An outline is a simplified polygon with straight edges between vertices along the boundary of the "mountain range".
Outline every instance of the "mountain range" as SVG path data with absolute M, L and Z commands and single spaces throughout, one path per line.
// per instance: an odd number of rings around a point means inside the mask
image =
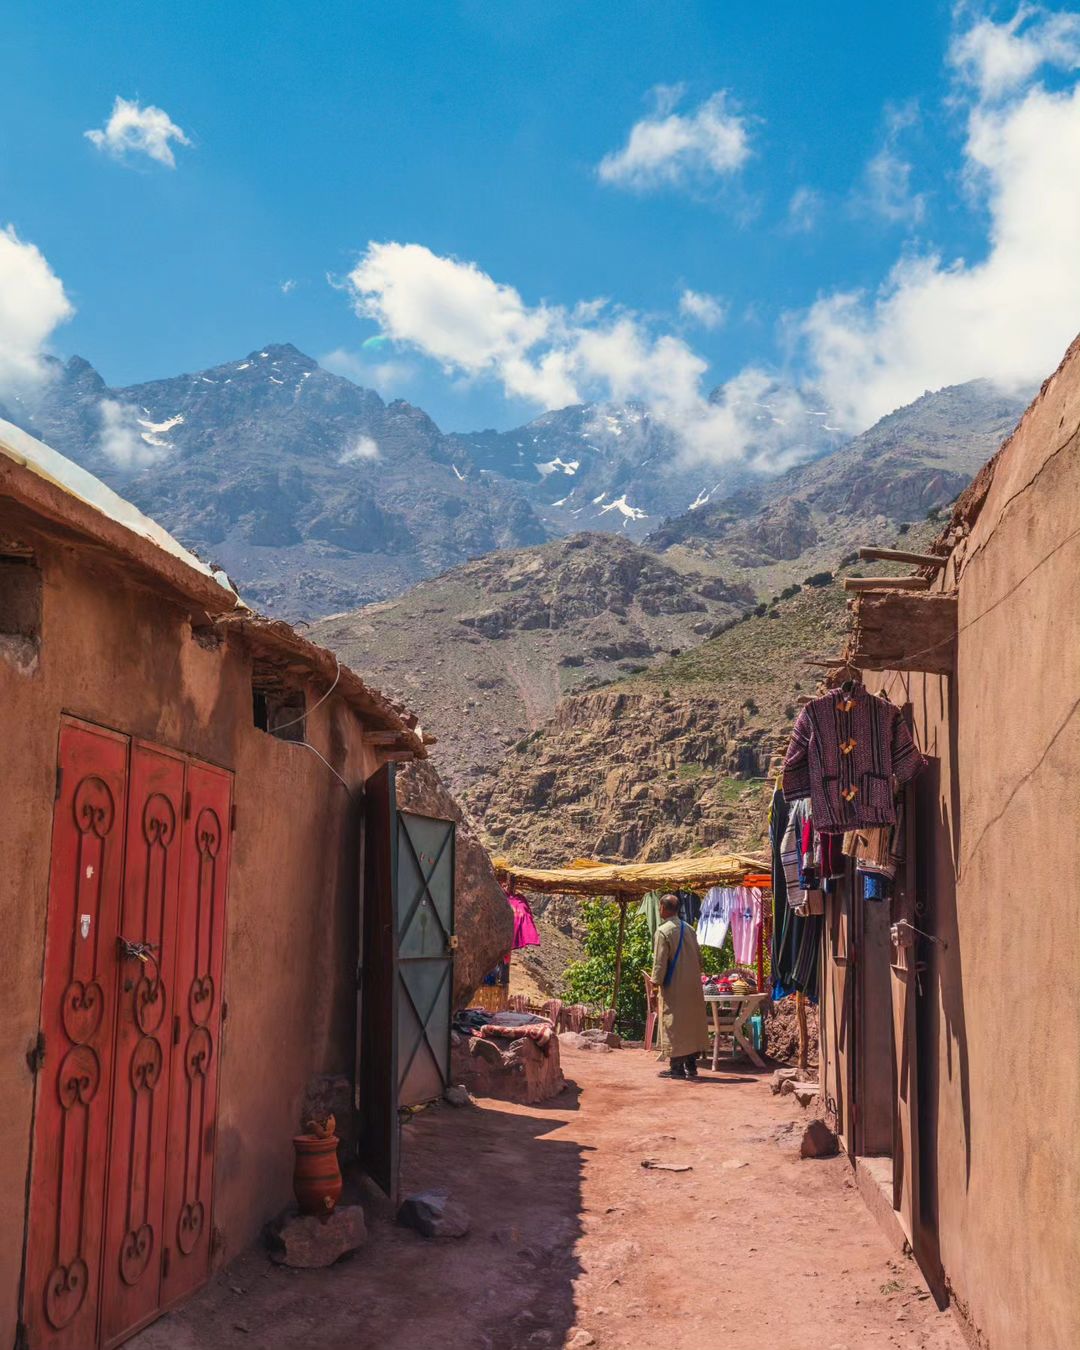
M 743 462 L 716 467 L 686 461 L 670 431 L 637 405 L 580 405 L 544 414 L 516 430 L 445 434 L 422 410 L 400 399 L 387 404 L 379 395 L 325 369 L 290 344 L 276 344 L 203 371 L 114 388 L 82 357 L 50 362 L 49 380 L 31 401 L 13 400 L 2 413 L 92 471 L 161 522 L 189 548 L 227 570 L 251 604 L 284 618 L 301 620 L 399 595 L 418 581 L 497 549 L 532 545 L 580 531 L 606 531 L 639 540 L 667 519 L 759 481 Z M 823 411 L 801 410 L 792 420 L 772 410 L 802 405 L 780 384 L 759 391 L 742 415 L 778 453 L 809 460 L 833 450 L 840 438 Z

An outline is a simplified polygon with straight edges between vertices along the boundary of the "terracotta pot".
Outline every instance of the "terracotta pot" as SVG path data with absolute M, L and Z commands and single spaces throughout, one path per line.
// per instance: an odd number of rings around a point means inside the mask
M 295 1160 L 293 1188 L 300 1211 L 305 1214 L 327 1216 L 332 1212 L 342 1191 L 343 1183 L 337 1156 L 338 1136 L 331 1134 L 325 1137 L 303 1135 L 294 1137 Z

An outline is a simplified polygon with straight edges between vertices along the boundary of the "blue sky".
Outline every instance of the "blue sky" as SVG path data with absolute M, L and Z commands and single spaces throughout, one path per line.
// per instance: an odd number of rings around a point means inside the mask
M 203 367 L 285 340 L 374 386 L 423 405 L 447 428 L 511 424 L 564 397 L 642 397 L 675 421 L 690 419 L 697 451 L 738 441 L 738 404 L 766 374 L 798 378 L 853 427 L 930 387 L 981 374 L 1016 382 L 1046 374 L 1080 325 L 1080 188 L 1062 188 L 1061 175 L 1080 181 L 1080 18 L 1069 10 L 940 4 L 645 2 L 618 0 L 441 3 L 77 4 L 5 5 L 6 75 L 0 86 L 0 222 L 38 251 L 74 311 L 67 319 L 27 309 L 25 341 L 60 354 L 82 353 L 115 385 Z M 130 102 L 146 140 L 127 149 L 110 116 L 118 97 Z M 702 393 L 729 383 L 728 421 L 702 414 Z M 1023 220 L 1039 213 L 1044 185 L 1056 207 L 1052 221 Z

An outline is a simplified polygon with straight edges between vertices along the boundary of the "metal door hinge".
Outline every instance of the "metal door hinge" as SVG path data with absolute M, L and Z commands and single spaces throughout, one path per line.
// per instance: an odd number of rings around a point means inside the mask
M 44 1063 L 46 1050 L 46 1038 L 43 1031 L 39 1031 L 33 1044 L 27 1052 L 26 1059 L 31 1072 L 36 1075 Z
M 181 1026 L 181 1020 L 178 1013 L 174 1018 L 173 1039 L 172 1041 L 173 1045 L 178 1045 L 180 1040 Z
M 227 1020 L 229 1013 L 229 1005 L 227 1000 L 223 1000 L 222 1004 L 221 1019 L 222 1023 Z
M 186 791 L 184 801 L 184 820 L 190 819 L 191 815 L 191 795 L 190 791 Z
M 215 1225 L 212 1230 L 210 1249 L 211 1255 L 215 1256 L 225 1248 L 226 1238 L 223 1229 Z
M 235 803 L 233 803 L 230 812 L 230 828 L 231 832 L 235 832 L 237 827 L 237 807 Z
M 29 1337 L 28 1330 L 25 1323 L 20 1321 L 16 1323 L 14 1346 L 14 1350 L 29 1350 Z
M 169 1274 L 171 1261 L 171 1248 L 165 1247 L 162 1253 L 162 1263 L 161 1270 L 162 1278 L 167 1278 Z
M 55 784 L 54 800 L 59 800 L 62 792 L 63 774 L 63 767 L 57 764 Z

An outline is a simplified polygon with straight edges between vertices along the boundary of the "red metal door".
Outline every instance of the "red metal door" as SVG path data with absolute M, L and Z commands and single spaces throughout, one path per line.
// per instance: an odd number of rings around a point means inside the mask
M 209 1274 L 214 1147 L 222 1001 L 222 977 L 230 832 L 231 774 L 191 760 L 188 769 L 185 808 L 182 826 L 180 891 L 175 965 L 174 1044 L 171 1071 L 161 1304 L 164 1308 L 203 1283 Z
M 112 1346 L 157 1314 L 159 1306 L 162 1262 L 162 1222 L 167 1144 L 169 1072 L 174 1020 L 174 958 L 180 872 L 180 842 L 183 811 L 185 763 L 181 756 L 137 742 L 132 748 L 129 779 L 128 814 L 120 936 L 131 944 L 149 944 L 152 950 L 145 964 L 132 956 L 117 955 L 120 966 L 105 1243 L 103 1259 L 101 1341 Z
M 40 1065 L 34 1132 L 24 1316 L 33 1350 L 86 1350 L 96 1344 L 116 986 L 116 939 L 122 876 L 128 743 L 125 737 L 65 721 L 60 732 L 57 799 L 54 814 L 41 1021 L 44 1058 Z

